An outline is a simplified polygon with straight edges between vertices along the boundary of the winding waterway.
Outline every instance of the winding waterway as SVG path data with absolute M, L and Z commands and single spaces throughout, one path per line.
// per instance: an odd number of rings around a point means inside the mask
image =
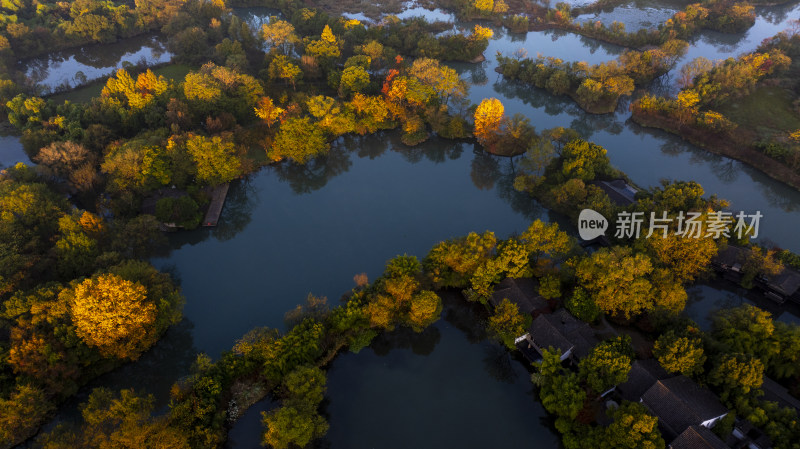
M 142 35 L 114 43 L 88 46 L 55 52 L 48 55 L 34 58 L 24 61 L 25 72 L 29 79 L 41 87 L 44 93 L 51 93 L 62 87 L 71 87 L 78 86 L 90 81 L 109 76 L 117 69 L 136 64 L 150 66 L 170 61 L 173 55 L 167 51 L 162 37 L 155 35 Z
M 282 315 L 311 293 L 328 297 L 332 304 L 353 286 L 352 276 L 363 271 L 373 280 L 389 258 L 405 253 L 422 257 L 435 242 L 475 231 L 494 230 L 501 238 L 523 231 L 533 219 L 560 221 L 529 198 L 512 190 L 513 161 L 487 155 L 471 144 L 434 139 L 412 149 L 403 146 L 394 131 L 376 136 L 338 139 L 329 155 L 303 167 L 274 165 L 233 186 L 218 227 L 171 235 L 171 254 L 152 262 L 179 277 L 186 300 L 185 319 L 138 361 L 93 382 L 89 387 L 133 388 L 154 394 L 162 411 L 167 406 L 169 385 L 187 373 L 197 351 L 216 357 L 253 326 L 282 327 Z M 330 367 L 327 412 L 332 426 L 327 439 L 332 447 L 488 447 L 485 435 L 503 435 L 504 447 L 520 447 L 534 443 L 556 448 L 557 441 L 533 395 L 525 370 L 496 347 L 471 334 L 451 306 L 444 319 L 424 335 L 390 334 L 356 355 L 347 354 L 337 358 Z M 550 31 L 512 34 L 498 30 L 481 65 L 453 64 L 472 85 L 469 99 L 500 98 L 508 114 L 523 113 L 539 129 L 568 125 L 608 149 L 610 160 L 642 187 L 651 187 L 663 179 L 698 180 L 707 192 L 731 200 L 731 210 L 762 211 L 761 238 L 799 252 L 800 193 L 738 162 L 703 151 L 666 133 L 644 129 L 628 121 L 627 102 L 622 101 L 616 113 L 601 116 L 586 114 L 569 99 L 504 80 L 494 72 L 496 51 L 510 53 L 522 46 L 530 55 L 541 54 L 597 63 L 615 58 L 625 49 L 567 33 Z M 786 27 L 789 19 L 798 17 L 800 9 L 793 7 L 758 8 L 757 26 L 738 37 L 705 32 L 695 39 L 685 62 L 698 55 L 715 59 L 753 50 L 761 40 Z M 29 69 L 52 87 L 75 77 L 79 60 L 102 61 L 105 45 L 42 59 Z M 745 293 L 715 284 L 691 286 L 688 313 L 706 327 L 710 310 L 750 300 Z M 250 410 L 232 430 L 230 448 L 257 448 L 261 429 L 258 410 Z M 16 138 L 4 137 L 0 141 L 0 165 L 26 159 Z M 87 388 L 65 408 L 64 418 L 86 394 Z M 115 67 L 121 63 L 109 60 L 85 67 Z M 148 41 L 123 52 L 150 51 Z M 674 84 L 669 75 L 658 81 L 668 91 Z M 246 21 L 255 23 L 259 18 L 249 10 Z M 272 405 L 265 401 L 258 406 L 265 410 Z M 371 419 L 382 426 L 365 425 Z

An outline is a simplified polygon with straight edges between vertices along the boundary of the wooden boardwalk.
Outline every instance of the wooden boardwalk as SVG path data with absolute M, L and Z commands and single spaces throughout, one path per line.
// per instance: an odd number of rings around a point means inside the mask
M 210 193 L 211 201 L 202 224 L 202 226 L 209 227 L 216 226 L 222 211 L 223 206 L 231 183 L 226 183 L 215 187 Z

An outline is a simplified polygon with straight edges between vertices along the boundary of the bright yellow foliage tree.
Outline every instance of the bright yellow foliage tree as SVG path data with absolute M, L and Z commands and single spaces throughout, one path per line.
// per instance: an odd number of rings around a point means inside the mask
M 477 10 L 481 12 L 486 13 L 492 12 L 494 5 L 494 0 L 475 0 L 474 5 Z
M 688 282 L 694 280 L 696 276 L 708 267 L 711 260 L 717 253 L 718 249 L 716 242 L 710 238 L 685 238 L 678 236 L 674 233 L 670 233 L 665 237 L 655 234 L 645 241 L 650 248 L 655 260 L 666 266 L 679 282 Z
M 496 142 L 499 136 L 501 130 L 501 126 L 505 117 L 504 112 L 504 107 L 500 100 L 492 98 L 482 100 L 475 112 L 474 117 L 475 128 L 474 135 L 482 146 L 489 146 Z
M 277 17 L 270 17 L 270 22 L 266 24 L 262 25 L 261 36 L 268 44 L 274 47 L 280 47 L 284 54 L 289 54 L 291 50 L 291 46 L 299 40 L 298 36 L 295 33 L 295 29 L 293 25 L 286 21 L 277 19 Z
M 325 25 L 320 38 L 321 39 L 310 42 L 306 48 L 306 53 L 312 56 L 338 58 L 340 55 L 340 51 L 337 39 L 328 25 Z
M 488 39 L 492 38 L 494 33 L 492 29 L 487 27 L 483 27 L 479 25 L 474 25 L 473 32 L 470 36 L 471 39 L 476 40 L 481 40 Z
M 116 77 L 109 78 L 101 94 L 104 102 L 111 104 L 125 105 L 134 110 L 138 110 L 142 109 L 155 99 L 166 91 L 169 87 L 169 82 L 162 76 L 157 76 L 149 69 L 145 72 L 138 75 L 136 81 L 123 69 L 117 70 Z
M 279 107 L 275 106 L 273 100 L 269 97 L 262 97 L 258 102 L 254 109 L 255 115 L 270 127 L 284 114 L 285 110 Z
M 155 305 L 147 300 L 147 290 L 143 285 L 129 281 L 113 274 L 101 274 L 80 283 L 72 291 L 64 290 L 72 295 L 70 304 L 77 335 L 87 344 L 98 349 L 103 356 L 134 360 L 157 339 L 155 324 L 157 312 Z

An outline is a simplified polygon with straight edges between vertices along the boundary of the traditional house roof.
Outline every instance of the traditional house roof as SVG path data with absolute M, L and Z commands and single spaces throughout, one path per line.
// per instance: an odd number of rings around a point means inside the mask
M 742 264 L 746 259 L 746 250 L 741 247 L 733 245 L 729 245 L 719 251 L 716 256 L 712 259 L 712 263 L 718 267 L 725 269 L 732 269 L 736 271 L 740 271 Z
M 601 188 L 609 197 L 611 201 L 618 205 L 623 206 L 635 203 L 635 194 L 639 191 L 622 179 L 617 179 L 610 181 L 597 181 L 593 183 Z
M 521 279 L 506 278 L 497 285 L 494 292 L 489 300 L 492 305 L 497 307 L 505 297 L 513 303 L 517 304 L 521 313 L 530 314 L 537 310 L 542 310 L 547 308 L 548 304 L 546 300 L 538 294 L 538 290 L 536 286 L 536 281 L 527 278 Z
M 598 342 L 591 327 L 587 324 L 577 319 L 564 309 L 560 309 L 553 313 L 540 315 L 532 323 L 529 334 L 535 344 L 543 350 L 552 347 L 560 350 L 564 354 L 571 349 L 573 354 L 578 358 L 585 357 Z
M 624 399 L 633 402 L 638 402 L 646 391 L 655 384 L 656 381 L 668 378 L 671 375 L 665 371 L 656 359 L 647 359 L 643 360 L 635 360 L 632 364 L 627 381 L 617 386 L 617 389 Z
M 747 447 L 750 449 L 768 449 L 772 447 L 772 443 L 769 437 L 760 429 L 755 427 L 747 420 L 737 420 L 732 435 L 738 441 L 734 447 L 741 448 Z
M 800 288 L 800 273 L 794 270 L 785 267 L 778 275 L 770 277 L 767 285 L 769 289 L 787 298 L 797 293 Z
M 689 427 L 669 444 L 669 449 L 730 449 L 727 445 L 711 431 L 705 427 L 693 425 Z
M 699 385 L 687 377 L 681 375 L 669 379 L 657 380 L 653 386 L 649 388 L 641 398 L 641 402 L 657 417 L 664 433 L 669 437 L 674 438 L 692 425 L 698 425 L 725 415 L 728 411 L 714 394 Z
M 764 392 L 764 399 L 768 401 L 777 402 L 780 406 L 794 408 L 800 411 L 800 400 L 790 395 L 787 389 L 773 380 L 765 376 L 763 379 L 762 389 Z

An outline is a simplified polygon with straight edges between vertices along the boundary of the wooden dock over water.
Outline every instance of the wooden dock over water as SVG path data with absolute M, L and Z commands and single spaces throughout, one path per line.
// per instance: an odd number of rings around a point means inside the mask
M 202 224 L 205 227 L 211 227 L 216 226 L 222 211 L 223 206 L 231 183 L 226 183 L 215 187 L 209 193 L 211 197 L 211 201 Z

